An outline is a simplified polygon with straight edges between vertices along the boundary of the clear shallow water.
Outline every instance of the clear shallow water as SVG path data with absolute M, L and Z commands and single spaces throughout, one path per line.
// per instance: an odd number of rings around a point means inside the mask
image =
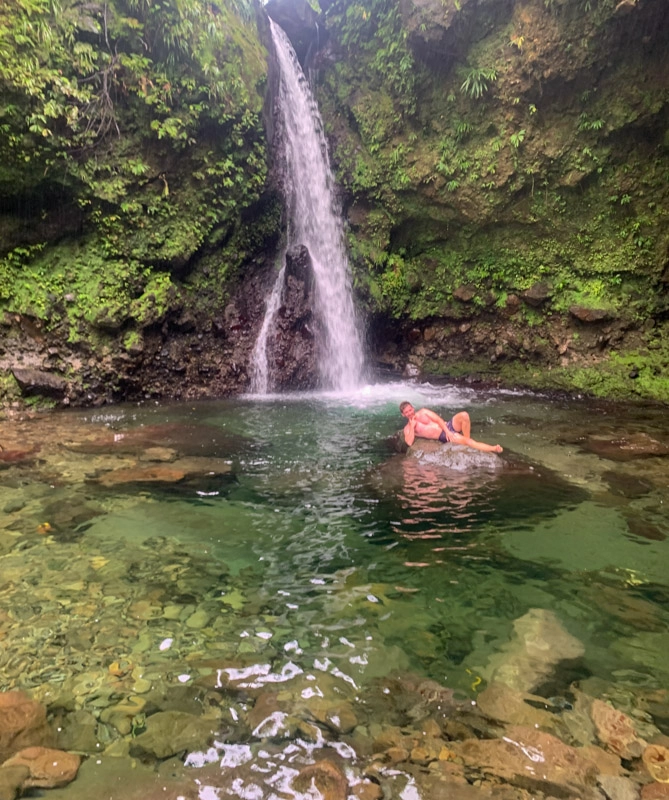
M 574 681 L 622 693 L 669 689 L 669 586 L 668 457 L 655 456 L 622 461 L 596 455 L 597 443 L 632 433 L 665 443 L 669 436 L 663 410 L 634 411 L 506 393 L 485 395 L 447 387 L 372 385 L 357 394 L 253 397 L 192 405 L 121 407 L 2 424 L 0 440 L 6 450 L 36 448 L 23 463 L 4 462 L 0 475 L 0 637 L 0 689 L 24 688 L 52 709 L 85 710 L 98 719 L 102 710 L 130 696 L 149 697 L 156 687 L 209 687 L 220 669 L 244 670 L 245 691 L 312 678 L 314 691 L 325 699 L 346 697 L 368 725 L 390 725 L 389 714 L 365 699 L 379 678 L 410 675 L 428 678 L 473 700 L 486 684 L 492 664 L 512 636 L 514 622 L 537 607 L 555 613 L 566 630 L 583 644 L 584 654 L 563 671 L 557 663 L 542 691 L 545 696 L 565 696 Z M 402 398 L 448 415 L 464 407 L 471 413 L 473 437 L 505 446 L 502 458 L 468 451 L 448 467 L 436 459 L 415 460 L 394 453 L 387 439 L 403 425 L 397 407 Z M 183 458 L 219 459 L 176 482 L 154 482 L 141 473 L 129 482 L 104 482 L 113 470 L 177 467 Z M 253 706 L 248 699 L 234 714 L 219 712 L 231 747 L 243 741 L 256 765 L 263 731 L 234 725 Z M 121 748 L 133 737 L 108 726 L 102 746 Z M 345 747 L 348 732 L 329 727 L 328 747 Z M 77 782 L 62 790 L 62 797 L 75 797 Z M 118 662 L 127 662 L 127 674 L 114 675 Z M 133 732 L 142 731 L 143 719 L 132 717 Z

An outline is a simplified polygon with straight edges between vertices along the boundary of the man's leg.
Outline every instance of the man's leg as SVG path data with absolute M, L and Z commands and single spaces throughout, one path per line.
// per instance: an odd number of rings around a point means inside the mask
M 451 423 L 455 431 L 459 433 L 466 438 L 470 438 L 471 434 L 471 423 L 469 414 L 465 411 L 461 411 L 454 415 L 451 421 Z

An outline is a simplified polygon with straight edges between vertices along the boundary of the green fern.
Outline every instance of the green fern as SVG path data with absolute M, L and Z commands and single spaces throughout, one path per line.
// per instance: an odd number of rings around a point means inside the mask
M 460 88 L 461 92 L 474 99 L 478 99 L 489 90 L 489 84 L 497 80 L 497 71 L 492 68 L 473 68 L 466 76 Z

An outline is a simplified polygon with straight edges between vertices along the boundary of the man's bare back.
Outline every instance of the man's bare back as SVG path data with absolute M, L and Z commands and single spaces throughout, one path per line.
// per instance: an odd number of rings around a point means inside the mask
M 422 408 L 417 411 L 409 402 L 405 401 L 399 405 L 401 413 L 408 421 L 404 429 L 404 435 L 407 446 L 413 445 L 415 437 L 442 441 L 467 446 L 485 452 L 494 452 L 501 453 L 504 449 L 499 445 L 491 445 L 474 440 L 470 437 L 471 423 L 468 412 L 463 411 L 456 414 L 447 422 L 430 409 Z

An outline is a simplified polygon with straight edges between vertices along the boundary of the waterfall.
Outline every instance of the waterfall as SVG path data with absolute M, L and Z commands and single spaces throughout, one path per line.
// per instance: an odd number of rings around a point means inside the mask
M 294 245 L 304 245 L 308 249 L 314 274 L 315 314 L 322 341 L 318 342 L 320 381 L 324 388 L 342 390 L 354 388 L 361 383 L 364 363 L 362 341 L 354 307 L 341 213 L 334 192 L 334 179 L 330 168 L 327 145 L 318 108 L 295 53 L 284 31 L 270 19 L 270 25 L 279 71 L 278 107 L 286 172 L 284 190 L 287 219 L 287 249 Z M 264 321 L 252 355 L 253 371 L 251 390 L 257 393 L 265 393 L 272 389 L 272 366 L 268 358 L 268 343 L 279 307 L 285 272 L 283 268 L 279 273 L 267 305 Z

